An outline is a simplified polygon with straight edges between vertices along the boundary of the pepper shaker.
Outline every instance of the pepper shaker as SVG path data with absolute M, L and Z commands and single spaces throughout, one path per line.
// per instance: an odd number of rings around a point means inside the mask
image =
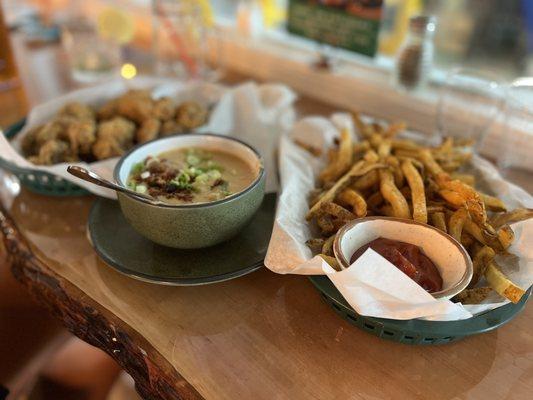
M 395 73 L 395 85 L 403 89 L 410 90 L 415 90 L 423 87 L 427 82 L 429 72 L 432 64 L 434 49 L 433 40 L 436 24 L 435 17 L 431 16 L 418 15 L 410 18 L 409 23 L 409 32 L 397 55 Z

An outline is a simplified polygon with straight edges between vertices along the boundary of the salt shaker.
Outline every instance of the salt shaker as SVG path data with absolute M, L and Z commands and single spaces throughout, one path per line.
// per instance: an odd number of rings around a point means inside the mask
M 432 64 L 434 49 L 433 40 L 436 24 L 435 17 L 431 16 L 418 15 L 410 18 L 409 23 L 409 32 L 397 55 L 395 73 L 395 83 L 398 87 L 409 90 L 415 90 L 424 86 L 427 82 L 428 75 Z

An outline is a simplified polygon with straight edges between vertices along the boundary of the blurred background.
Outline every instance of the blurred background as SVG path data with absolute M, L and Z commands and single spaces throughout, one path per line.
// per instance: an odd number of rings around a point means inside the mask
M 419 14 L 436 16 L 437 24 L 434 40 L 434 64 L 436 70 L 447 70 L 456 65 L 467 67 L 489 69 L 507 79 L 533 73 L 533 2 L 526 0 L 385 0 L 383 8 L 377 55 L 374 59 L 355 54 L 341 55 L 380 68 L 392 68 L 392 62 L 406 36 L 410 17 Z M 78 0 L 3 0 L 7 26 L 12 29 L 23 26 L 31 21 L 32 13 L 40 15 L 48 23 L 66 24 L 75 15 L 81 14 L 96 23 L 99 13 L 106 7 L 113 6 L 129 14 L 135 20 L 135 43 L 148 46 L 153 25 L 150 20 L 150 12 L 157 0 L 93 0 L 89 2 Z M 201 7 L 203 12 L 219 27 L 232 28 L 256 37 L 271 38 L 282 38 L 283 42 L 302 47 L 311 45 L 297 37 L 286 33 L 286 25 L 288 0 L 195 0 Z M 372 3 L 364 0 L 321 0 L 316 3 L 335 6 L 351 3 Z

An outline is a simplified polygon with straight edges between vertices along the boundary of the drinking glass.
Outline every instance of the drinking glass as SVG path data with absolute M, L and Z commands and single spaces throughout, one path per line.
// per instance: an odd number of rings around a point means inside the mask
M 526 169 L 533 170 L 533 161 L 531 161 L 531 143 L 533 143 L 533 78 L 521 78 L 513 82 L 509 87 L 506 94 L 506 100 L 502 136 L 500 140 L 501 146 L 497 159 L 498 166 L 503 174 L 508 176 L 511 172 L 516 175 L 524 175 L 531 179 L 531 171 L 527 172 Z
M 91 82 L 108 78 L 117 73 L 121 62 L 121 50 L 119 44 L 102 38 L 98 35 L 95 25 L 87 19 L 82 17 L 75 17 L 64 24 L 62 28 L 62 43 L 66 53 L 70 66 L 72 75 L 75 80 L 82 82 Z
M 502 88 L 497 79 L 488 73 L 475 70 L 460 68 L 451 71 L 447 76 L 440 90 L 437 106 L 437 134 L 440 138 L 451 137 L 467 140 L 474 151 L 478 151 L 489 128 L 498 115 L 502 108 L 503 102 Z
M 208 72 L 206 61 L 208 49 L 207 44 L 208 29 L 198 2 L 175 0 L 152 0 L 153 14 L 153 46 L 155 65 L 155 72 L 159 75 L 177 77 L 181 79 L 204 79 Z

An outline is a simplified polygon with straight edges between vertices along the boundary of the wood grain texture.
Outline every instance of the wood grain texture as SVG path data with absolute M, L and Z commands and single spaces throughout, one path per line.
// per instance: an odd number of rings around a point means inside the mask
M 74 334 L 88 343 L 103 350 L 115 359 L 135 380 L 137 390 L 144 399 L 176 399 L 191 400 L 202 399 L 199 393 L 148 343 L 134 330 L 107 310 L 101 307 L 72 284 L 63 280 L 33 255 L 27 243 L 3 208 L 0 205 L 0 229 L 6 254 L 15 278 L 22 283 L 39 303 L 44 305 Z

